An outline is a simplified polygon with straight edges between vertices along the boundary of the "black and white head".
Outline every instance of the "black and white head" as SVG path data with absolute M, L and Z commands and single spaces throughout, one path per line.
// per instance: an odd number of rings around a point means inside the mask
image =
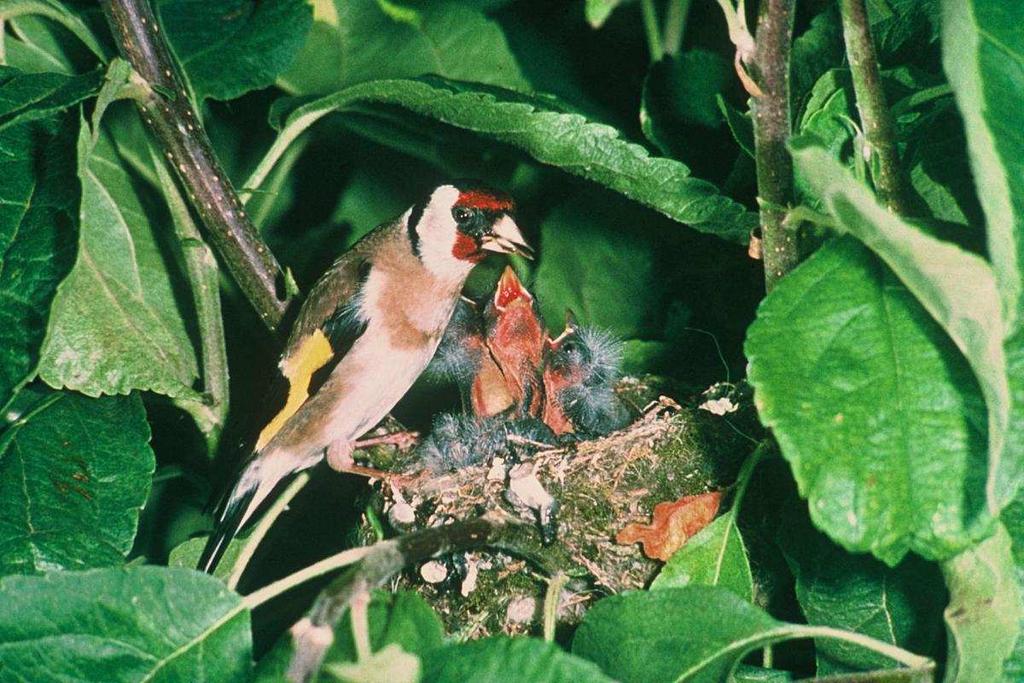
M 531 257 L 532 253 L 514 219 L 515 204 L 507 194 L 476 183 L 458 183 L 438 186 L 427 199 L 410 209 L 407 218 L 409 238 L 414 252 L 434 275 L 448 279 L 464 278 L 472 268 L 490 253 L 513 253 Z

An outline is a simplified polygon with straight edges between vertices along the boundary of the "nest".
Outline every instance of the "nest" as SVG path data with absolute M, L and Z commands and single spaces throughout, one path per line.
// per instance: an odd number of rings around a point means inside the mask
M 720 416 L 708 411 L 706 396 L 683 406 L 661 395 L 644 407 L 629 427 L 604 437 L 561 448 L 542 448 L 530 456 L 501 458 L 442 474 L 424 471 L 413 455 L 407 453 L 389 467 L 405 475 L 379 483 L 375 508 L 397 533 L 447 523 L 499 508 L 528 522 L 502 549 L 481 551 L 427 563 L 406 573 L 395 586 L 420 591 L 443 617 L 449 632 L 473 638 L 495 633 L 539 633 L 541 608 L 549 576 L 558 571 L 571 577 L 559 600 L 559 626 L 572 628 L 595 597 L 646 586 L 663 564 L 644 555 L 639 545 L 618 545 L 615 534 L 631 523 L 649 521 L 655 504 L 728 487 L 751 444 L 743 429 L 751 429 L 749 406 Z M 627 378 L 616 391 L 634 407 L 656 393 L 648 383 Z M 544 539 L 544 524 L 551 526 L 551 538 Z M 554 519 L 545 520 L 545 505 Z

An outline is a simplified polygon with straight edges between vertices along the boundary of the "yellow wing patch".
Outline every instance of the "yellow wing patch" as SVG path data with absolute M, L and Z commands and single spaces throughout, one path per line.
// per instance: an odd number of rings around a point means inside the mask
M 257 451 L 261 450 L 299 409 L 309 396 L 309 387 L 312 375 L 330 361 L 334 355 L 331 345 L 321 329 L 316 329 L 312 334 L 305 338 L 297 350 L 281 362 L 280 367 L 283 375 L 289 383 L 288 394 L 285 405 L 261 431 L 256 446 Z

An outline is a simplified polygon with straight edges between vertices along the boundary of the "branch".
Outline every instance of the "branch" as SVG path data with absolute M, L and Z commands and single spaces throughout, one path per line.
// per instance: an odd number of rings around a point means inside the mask
M 760 95 L 752 98 L 756 169 L 762 233 L 766 290 L 771 291 L 777 281 L 796 266 L 799 260 L 799 250 L 795 234 L 785 227 L 786 207 L 792 202 L 793 184 L 793 168 L 787 145 L 791 132 L 790 94 L 789 81 L 790 55 L 794 16 L 794 0 L 763 0 L 757 22 L 755 62 Z
M 147 0 L 104 0 L 101 4 L 120 52 L 142 80 L 142 94 L 137 100 L 143 119 L 160 144 L 166 158 L 185 187 L 193 206 L 207 227 L 214 245 L 237 283 L 268 328 L 275 330 L 280 323 L 288 303 L 277 295 L 283 279 L 281 268 L 244 211 L 243 206 L 218 161 L 207 136 L 193 108 L 170 50 Z
M 337 578 L 318 596 L 308 615 L 292 627 L 294 652 L 288 672 L 289 681 L 307 682 L 319 668 L 326 652 L 333 640 L 334 628 L 355 600 L 381 585 L 408 566 L 448 554 L 496 544 L 499 540 L 507 540 L 506 530 L 525 525 L 502 513 L 493 511 L 478 517 L 418 531 L 371 546 L 356 567 Z
M 904 181 L 897 149 L 894 118 L 886 103 L 876 54 L 870 31 L 864 0 L 840 0 L 843 29 L 847 55 L 850 66 L 857 106 L 869 153 L 877 156 L 877 172 L 873 177 L 881 201 L 896 214 L 907 215 L 908 207 L 904 186 Z

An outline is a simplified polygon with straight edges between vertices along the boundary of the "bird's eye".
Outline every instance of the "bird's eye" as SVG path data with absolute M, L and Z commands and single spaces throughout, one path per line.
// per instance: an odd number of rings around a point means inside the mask
M 472 216 L 472 212 L 468 209 L 464 207 L 458 206 L 452 209 L 453 216 L 457 222 L 464 223 L 468 221 Z

